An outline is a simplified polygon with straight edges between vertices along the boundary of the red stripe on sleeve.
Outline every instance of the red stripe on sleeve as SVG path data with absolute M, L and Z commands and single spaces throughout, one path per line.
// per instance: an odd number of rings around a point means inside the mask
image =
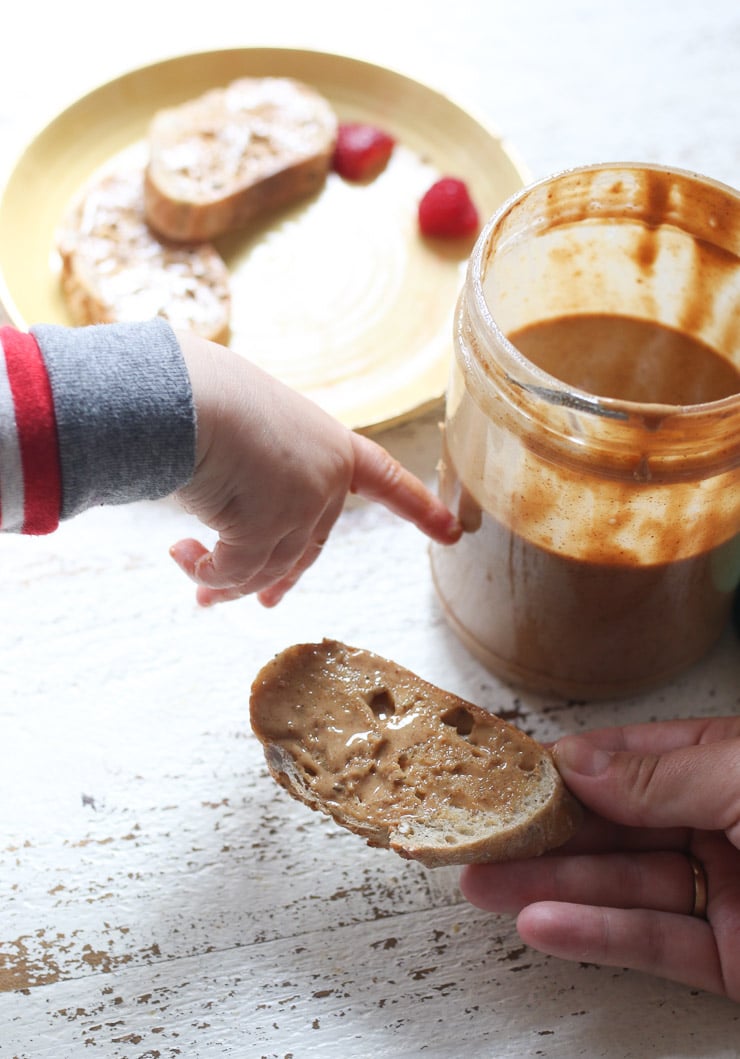
M 25 497 L 23 532 L 27 534 L 43 534 L 52 532 L 58 526 L 62 498 L 60 457 L 52 393 L 46 367 L 34 336 L 4 326 L 0 331 L 4 349 L 8 376 L 14 401 L 23 472 Z

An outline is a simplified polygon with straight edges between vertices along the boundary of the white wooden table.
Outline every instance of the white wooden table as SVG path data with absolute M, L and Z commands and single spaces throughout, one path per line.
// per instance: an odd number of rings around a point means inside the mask
M 740 647 L 730 632 L 708 660 L 665 689 L 618 705 L 569 704 L 511 692 L 473 661 L 445 626 L 430 585 L 425 543 L 417 532 L 370 505 L 351 500 L 321 560 L 275 611 L 265 611 L 252 599 L 203 612 L 167 554 L 168 544 L 196 528 L 188 516 L 168 501 L 87 513 L 46 539 L 4 538 L 0 543 L 0 1051 L 2 1059 L 257 1057 L 632 1057 L 737 1056 L 740 1051 L 740 1007 L 711 996 L 630 972 L 558 962 L 524 948 L 507 918 L 485 915 L 460 901 L 455 870 L 430 872 L 365 845 L 287 798 L 268 777 L 246 716 L 249 685 L 259 665 L 288 643 L 330 636 L 388 655 L 437 683 L 503 713 L 539 737 L 622 721 L 736 711 L 740 706 Z M 255 43 L 341 51 L 401 69 L 466 102 L 499 126 L 537 177 L 566 166 L 608 159 L 670 162 L 736 183 L 740 166 L 740 9 L 734 1 L 632 0 L 609 6 L 578 0 L 372 2 L 367 12 L 337 2 L 236 7 L 230 0 L 175 5 L 131 2 L 117 18 L 107 6 L 74 0 L 64 5 L 27 3 L 13 12 L 0 66 L 0 126 L 7 154 L 58 106 L 120 71 L 178 52 Z M 435 480 L 437 413 L 381 436 L 388 448 L 430 483 Z

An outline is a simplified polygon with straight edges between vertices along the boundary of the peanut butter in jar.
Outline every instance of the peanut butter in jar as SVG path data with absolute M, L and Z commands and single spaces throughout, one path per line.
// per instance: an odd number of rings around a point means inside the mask
M 467 532 L 452 548 L 432 547 L 432 572 L 447 619 L 472 651 L 503 680 L 542 692 L 580 698 L 620 697 L 658 685 L 703 656 L 726 626 L 740 574 L 740 194 L 713 181 L 667 168 L 617 164 L 576 169 L 536 184 L 509 200 L 485 227 L 473 252 L 455 320 L 456 357 L 448 390 L 440 494 L 459 513 Z

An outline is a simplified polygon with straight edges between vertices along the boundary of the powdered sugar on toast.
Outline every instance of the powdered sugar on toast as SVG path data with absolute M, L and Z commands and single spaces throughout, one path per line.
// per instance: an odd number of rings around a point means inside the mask
M 241 227 L 262 214 L 307 197 L 321 188 L 329 171 L 337 132 L 337 119 L 331 106 L 316 90 L 291 78 L 270 77 L 256 78 L 245 77 L 174 107 L 162 109 L 154 116 L 149 129 L 149 162 L 146 173 L 146 215 L 154 230 L 174 240 L 208 239 Z
M 228 270 L 219 253 L 211 245 L 185 246 L 168 243 L 153 233 L 144 218 L 143 169 L 133 167 L 102 174 L 81 191 L 60 227 L 56 244 L 62 260 L 61 284 L 73 322 L 78 325 L 147 319 L 162 315 L 176 328 L 189 329 L 206 338 L 224 342 L 228 338 L 230 314 L 230 282 Z

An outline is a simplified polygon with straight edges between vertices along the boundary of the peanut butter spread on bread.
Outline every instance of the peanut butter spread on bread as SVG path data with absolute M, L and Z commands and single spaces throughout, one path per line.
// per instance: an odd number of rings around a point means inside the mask
M 316 664 L 297 673 L 288 698 L 275 702 L 268 733 L 271 739 L 287 747 L 308 776 L 315 770 L 311 786 L 324 801 L 352 798 L 369 813 L 388 823 L 396 823 L 406 813 L 416 813 L 422 800 L 428 812 L 449 804 L 472 811 L 490 797 L 493 786 L 502 812 L 517 804 L 542 753 L 537 748 L 513 739 L 509 729 L 479 709 L 472 711 L 444 696 L 431 703 L 396 665 L 391 678 L 373 665 L 372 660 L 358 652 L 353 657 L 339 651 L 312 659 Z
M 318 644 L 295 645 L 266 665 L 252 687 L 252 726 L 264 744 L 267 762 L 275 778 L 303 801 L 328 813 L 375 844 L 394 845 L 393 835 L 414 835 L 420 826 L 437 828 L 435 843 L 450 846 L 476 845 L 481 827 L 487 835 L 493 825 L 498 834 L 521 828 L 522 815 L 534 817 L 561 787 L 549 753 L 527 735 L 487 711 L 427 683 L 398 664 L 331 640 Z M 571 816 L 560 831 L 572 832 Z

